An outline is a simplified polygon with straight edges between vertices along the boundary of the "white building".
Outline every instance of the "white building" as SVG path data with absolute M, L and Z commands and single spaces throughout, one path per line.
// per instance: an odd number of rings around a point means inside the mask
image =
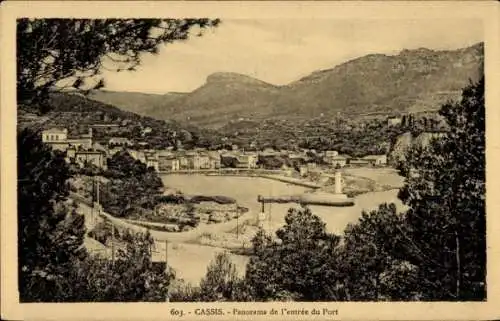
M 400 117 L 389 117 L 387 120 L 387 125 L 390 126 L 396 126 L 401 124 L 402 122 L 402 118 Z
M 387 164 L 387 155 L 371 155 L 363 157 L 363 160 L 368 161 L 371 165 L 378 166 L 383 166 Z
M 156 172 L 159 172 L 159 162 L 158 158 L 153 155 L 147 155 L 146 158 L 146 165 L 148 168 L 150 167 L 154 168 Z
M 44 130 L 42 133 L 42 142 L 46 143 L 55 142 L 63 142 L 67 140 L 68 135 L 68 131 L 65 127 L 64 129 L 52 128 L 53 129 Z

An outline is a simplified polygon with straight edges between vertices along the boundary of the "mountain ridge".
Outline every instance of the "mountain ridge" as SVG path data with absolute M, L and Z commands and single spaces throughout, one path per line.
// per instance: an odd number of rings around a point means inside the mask
M 274 85 L 247 75 L 231 72 L 217 72 L 207 76 L 205 83 L 189 93 L 146 96 L 120 93 L 110 94 L 95 93 L 91 98 L 140 114 L 160 119 L 171 119 L 206 127 L 219 127 L 230 121 L 242 118 L 256 120 L 278 117 L 315 117 L 320 115 L 331 116 L 340 113 L 353 117 L 365 113 L 395 113 L 433 111 L 439 109 L 440 105 L 448 100 L 458 98 L 462 89 L 469 81 L 477 79 L 482 71 L 484 44 L 480 43 L 455 50 L 436 50 L 421 48 L 412 50 L 404 49 L 395 55 L 371 54 L 352 59 L 328 69 L 318 70 L 286 85 Z

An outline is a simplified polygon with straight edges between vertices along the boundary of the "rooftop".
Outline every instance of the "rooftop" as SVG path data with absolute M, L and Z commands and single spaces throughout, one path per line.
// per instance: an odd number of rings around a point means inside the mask
M 110 141 L 129 141 L 129 139 L 124 137 L 114 137 L 110 138 Z
M 77 149 L 76 154 L 101 154 L 101 155 L 105 153 L 103 151 L 93 150 L 78 150 Z
M 52 128 L 42 131 L 45 133 L 54 133 L 67 134 L 67 129 L 65 128 L 62 129 L 58 128 Z
M 368 160 L 376 160 L 383 157 L 386 157 L 386 155 L 369 155 L 364 157 L 361 159 Z

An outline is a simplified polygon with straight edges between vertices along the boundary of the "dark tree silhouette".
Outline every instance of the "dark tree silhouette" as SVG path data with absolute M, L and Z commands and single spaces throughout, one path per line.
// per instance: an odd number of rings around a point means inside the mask
M 68 194 L 67 181 L 71 174 L 63 156 L 42 143 L 39 132 L 26 129 L 18 133 L 18 222 L 19 288 L 21 301 L 26 302 L 114 300 L 123 301 L 160 301 L 165 299 L 169 278 L 160 267 L 153 270 L 149 250 L 150 236 L 132 236 L 125 252 L 118 256 L 117 264 L 101 263 L 88 257 L 82 246 L 85 232 L 84 217 L 67 207 L 64 203 Z M 47 112 L 49 93 L 71 89 L 86 91 L 103 87 L 104 81 L 100 75 L 102 70 L 132 70 L 140 64 L 142 53 L 157 53 L 159 45 L 187 39 L 197 27 L 199 36 L 204 28 L 218 25 L 219 20 L 201 19 L 19 19 L 17 23 L 17 97 L 19 105 L 36 107 L 39 112 Z M 140 172 L 147 184 L 133 186 L 158 190 L 161 184 L 152 171 L 132 164 L 128 169 Z M 101 292 L 103 284 L 107 285 L 105 292 Z
M 53 155 L 49 147 L 43 144 L 38 133 L 27 129 L 18 133 L 18 253 L 19 263 L 18 267 L 20 296 L 22 301 L 38 301 L 43 298 L 39 296 L 49 297 L 58 291 L 56 282 L 65 275 L 72 264 L 72 258 L 85 253 L 81 248 L 85 231 L 83 217 L 71 211 L 60 203 L 66 200 L 68 189 L 66 182 L 69 177 L 69 169 L 62 155 L 58 154 Z
M 312 214 L 309 209 L 300 210 L 290 209 L 285 219 L 286 224 L 276 232 L 277 240 L 273 241 L 263 233 L 259 233 L 253 241 L 255 254 L 247 265 L 246 281 L 252 289 L 254 297 L 258 300 L 268 300 L 295 299 L 304 301 L 339 300 L 337 289 L 339 280 L 336 265 L 337 248 L 340 240 L 338 236 L 326 232 L 325 223 L 318 217 Z
M 485 123 L 484 78 L 477 83 L 470 85 L 463 90 L 462 100 L 458 103 L 448 103 L 441 108 L 440 114 L 445 118 L 450 130 L 443 138 L 433 140 L 428 147 L 411 150 L 407 158 L 402 172 L 407 174 L 406 183 L 398 195 L 410 208 L 407 213 L 408 226 L 415 244 L 424 255 L 415 255 L 409 259 L 414 264 L 419 267 L 420 279 L 428 281 L 423 284 L 424 299 L 435 300 L 476 300 L 485 298 L 486 249 L 485 240 L 486 235 L 485 216 Z
M 104 82 L 100 74 L 102 70 L 120 71 L 125 70 L 134 70 L 140 63 L 142 53 L 157 53 L 160 45 L 188 39 L 192 31 L 196 29 L 199 36 L 204 28 L 218 25 L 219 20 L 203 19 L 32 19 L 24 18 L 17 21 L 17 89 L 18 101 L 27 103 L 34 102 L 40 105 L 43 112 L 46 107 L 45 103 L 50 91 L 70 88 L 83 90 L 96 89 L 104 86 Z

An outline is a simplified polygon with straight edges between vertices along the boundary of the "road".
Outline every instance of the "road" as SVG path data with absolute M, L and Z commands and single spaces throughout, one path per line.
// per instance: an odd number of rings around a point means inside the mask
M 182 279 L 194 285 L 197 285 L 206 272 L 206 268 L 214 258 L 217 253 L 226 251 L 224 248 L 189 243 L 195 240 L 202 234 L 207 232 L 214 233 L 218 231 L 229 231 L 235 228 L 236 222 L 225 222 L 230 224 L 222 225 L 226 223 L 199 226 L 198 231 L 178 232 L 170 233 L 150 230 L 151 235 L 155 241 L 155 245 L 152 250 L 152 261 L 157 262 L 163 262 L 167 259 L 168 265 L 175 271 L 177 279 Z M 93 211 L 89 204 L 77 199 L 78 211 L 85 216 L 85 225 L 88 231 L 94 227 L 97 222 L 102 222 L 106 217 L 118 230 L 129 229 L 135 232 L 145 232 L 147 229 L 127 222 L 102 212 L 100 216 L 94 214 L 98 211 Z M 112 247 L 104 245 L 87 236 L 84 241 L 85 246 L 90 252 L 99 254 L 108 258 L 112 258 Z M 245 256 L 230 253 L 231 260 L 236 265 L 238 273 L 243 274 L 246 269 L 246 265 L 249 258 Z M 116 242 L 114 247 L 115 251 L 124 244 Z M 242 217 L 248 215 L 247 220 L 252 217 L 249 213 L 245 213 L 239 220 L 241 223 Z M 168 250 L 165 249 L 167 244 Z

